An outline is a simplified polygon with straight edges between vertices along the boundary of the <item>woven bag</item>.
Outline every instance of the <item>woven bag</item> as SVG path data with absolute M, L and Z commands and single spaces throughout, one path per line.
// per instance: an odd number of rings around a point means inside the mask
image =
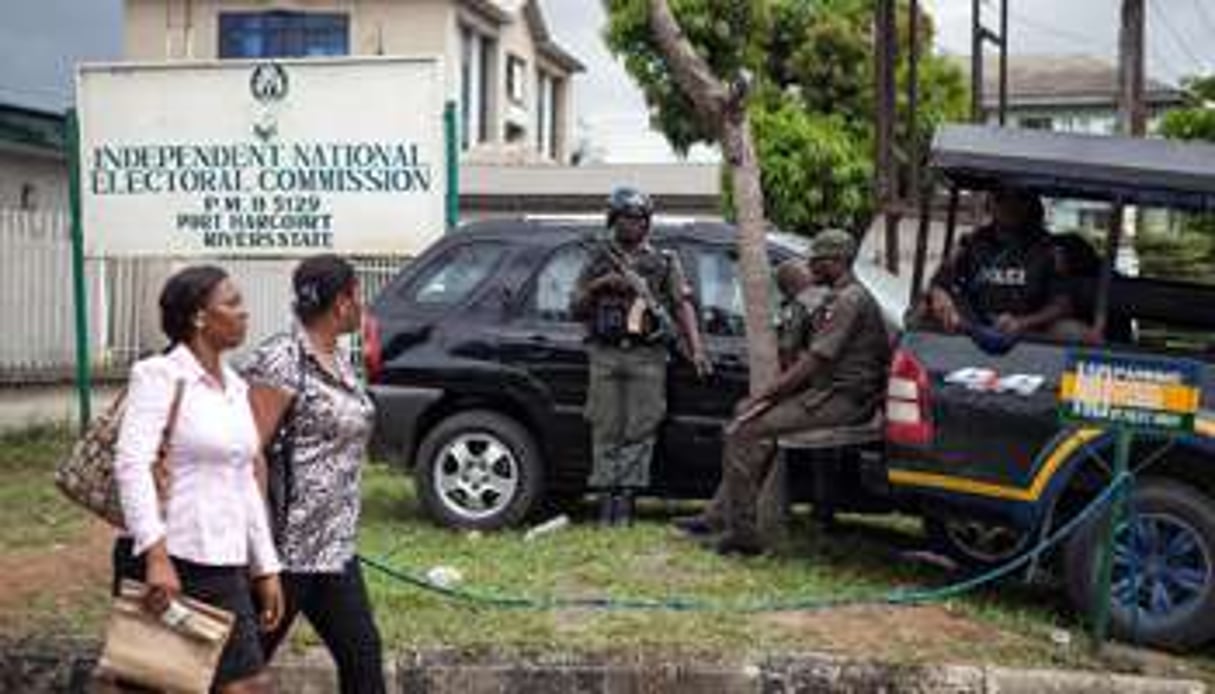
M 68 498 L 117 528 L 124 527 L 124 519 L 114 469 L 117 442 L 125 409 L 127 391 L 123 389 L 101 415 L 94 419 L 68 455 L 58 463 L 55 473 L 55 484 Z M 154 464 L 153 471 L 161 499 L 165 498 L 164 494 L 168 475 L 166 464 L 169 443 L 184 391 L 184 381 L 178 380 Z
M 178 596 L 163 616 L 152 615 L 143 607 L 142 600 L 146 587 L 141 583 L 123 580 L 118 596 L 112 602 L 106 629 L 105 642 L 94 676 L 100 682 L 117 686 L 121 683 L 150 687 L 155 691 L 204 694 L 209 690 L 223 649 L 236 620 L 232 613 L 184 596 Z

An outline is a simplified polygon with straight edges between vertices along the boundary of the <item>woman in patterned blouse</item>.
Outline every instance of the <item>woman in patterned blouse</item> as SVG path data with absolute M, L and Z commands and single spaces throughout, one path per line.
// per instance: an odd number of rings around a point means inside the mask
M 354 548 L 360 509 L 360 479 L 373 422 L 373 405 L 355 375 L 348 355 L 338 344 L 339 336 L 359 329 L 362 311 L 358 282 L 352 265 L 335 255 L 320 255 L 303 260 L 293 274 L 294 310 L 299 323 L 295 330 L 271 337 L 257 347 L 244 371 L 251 385 L 250 397 L 263 443 L 268 444 L 277 433 L 292 438 L 281 470 L 270 469 L 269 476 L 282 481 L 284 490 L 276 538 L 283 566 L 282 581 L 286 611 L 279 627 L 263 641 L 269 659 L 301 611 L 325 643 L 337 664 L 341 692 L 385 692 L 380 639 Z

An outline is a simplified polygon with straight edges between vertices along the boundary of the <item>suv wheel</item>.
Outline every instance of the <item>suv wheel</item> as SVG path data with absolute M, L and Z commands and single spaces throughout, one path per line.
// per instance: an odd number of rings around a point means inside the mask
M 1211 499 L 1186 483 L 1157 479 L 1140 482 L 1132 494 L 1131 504 L 1136 514 L 1116 534 L 1112 571 L 1110 621 L 1111 631 L 1122 639 L 1138 639 L 1152 646 L 1179 649 L 1193 648 L 1215 638 L 1215 561 L 1215 507 Z M 1078 610 L 1087 611 L 1097 600 L 1097 574 L 1106 513 L 1081 527 L 1066 546 L 1065 567 L 1069 594 Z
M 439 524 L 462 528 L 493 530 L 521 521 L 539 497 L 542 483 L 542 466 L 538 449 L 530 434 L 514 420 L 494 412 L 479 410 L 460 413 L 441 421 L 425 438 L 419 448 L 415 474 L 420 498 L 426 510 Z

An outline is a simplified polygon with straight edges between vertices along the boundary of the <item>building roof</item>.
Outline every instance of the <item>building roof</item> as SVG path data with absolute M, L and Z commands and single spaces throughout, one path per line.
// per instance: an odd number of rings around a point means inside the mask
M 537 0 L 527 0 L 522 9 L 523 15 L 529 26 L 537 51 L 570 73 L 585 71 L 584 65 L 576 58 L 556 43 L 550 33 Z
M 537 52 L 552 61 L 561 68 L 571 73 L 584 71 L 584 65 L 571 53 L 562 47 L 553 39 L 537 0 L 458 0 L 460 4 L 495 24 L 502 25 L 511 22 L 517 15 L 526 21 Z
M 1008 73 L 1008 102 L 1010 107 L 1027 107 L 1116 106 L 1119 94 L 1118 69 L 1114 63 L 1090 55 L 1010 55 Z M 1145 83 L 1145 100 L 1149 106 L 1164 106 L 1181 103 L 1182 92 L 1171 85 L 1148 78 Z M 998 104 L 999 83 L 998 56 L 988 55 L 984 65 L 983 103 L 985 108 L 995 108 Z M 970 57 L 959 59 L 964 72 L 969 75 Z
M 510 14 L 497 3 L 493 0 L 459 0 L 459 4 L 464 6 L 477 13 L 496 24 L 504 24 L 510 21 Z
M 632 184 L 654 197 L 657 212 L 672 214 L 720 214 L 721 176 L 719 166 L 710 164 L 671 163 L 667 164 L 590 165 L 585 166 L 526 165 L 522 166 L 462 165 L 460 170 L 459 193 L 463 204 L 481 211 L 504 212 L 575 212 L 592 213 L 602 211 L 612 187 Z
M 29 152 L 62 156 L 66 148 L 66 135 L 65 118 L 63 114 L 0 103 L 0 146 Z

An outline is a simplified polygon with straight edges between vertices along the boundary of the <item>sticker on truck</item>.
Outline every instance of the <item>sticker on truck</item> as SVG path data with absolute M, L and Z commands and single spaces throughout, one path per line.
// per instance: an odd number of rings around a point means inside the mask
M 1018 373 L 1001 376 L 996 370 L 980 367 L 965 367 L 949 373 L 945 378 L 945 383 L 964 387 L 970 391 L 1000 394 L 1008 393 L 1023 396 L 1029 396 L 1037 392 L 1046 381 L 1045 376 L 1037 374 L 1024 374 Z

